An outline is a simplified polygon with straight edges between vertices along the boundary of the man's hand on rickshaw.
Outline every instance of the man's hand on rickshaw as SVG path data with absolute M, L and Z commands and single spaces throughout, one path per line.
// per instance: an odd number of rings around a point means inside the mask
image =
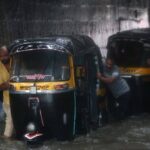
M 4 82 L 0 85 L 0 89 L 3 90 L 8 90 L 10 86 L 9 82 Z
M 97 78 L 101 79 L 102 77 L 102 75 L 99 71 L 97 74 Z

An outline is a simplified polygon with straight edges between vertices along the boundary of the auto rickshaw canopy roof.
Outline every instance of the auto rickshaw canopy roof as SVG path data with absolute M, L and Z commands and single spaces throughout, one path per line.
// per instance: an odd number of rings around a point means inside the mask
M 90 37 L 82 35 L 59 35 L 61 36 L 55 35 L 57 36 L 52 36 L 44 38 L 36 38 L 20 39 L 15 41 L 11 44 L 9 48 L 10 54 L 19 53 L 19 52 L 36 50 L 37 49 L 57 50 L 58 50 L 70 53 L 73 55 L 79 55 L 91 52 L 93 53 L 97 52 L 101 53 L 100 52 L 98 47 Z
M 143 42 L 148 42 L 149 44 L 150 40 L 150 28 L 139 28 L 141 29 L 136 29 L 128 30 L 120 32 L 117 33 L 109 37 L 107 46 L 109 46 L 109 42 L 110 43 L 114 40 L 133 40 L 141 42 L 145 43 Z

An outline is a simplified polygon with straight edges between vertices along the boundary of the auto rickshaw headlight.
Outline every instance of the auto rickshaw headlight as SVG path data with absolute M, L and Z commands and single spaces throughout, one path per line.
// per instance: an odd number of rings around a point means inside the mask
M 32 132 L 36 131 L 36 127 L 34 123 L 32 122 L 30 122 L 27 126 L 27 130 L 28 132 Z

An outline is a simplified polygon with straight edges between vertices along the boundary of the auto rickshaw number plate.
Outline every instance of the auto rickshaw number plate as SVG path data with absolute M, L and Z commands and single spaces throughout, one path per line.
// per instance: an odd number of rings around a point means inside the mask
M 30 87 L 30 93 L 32 94 L 36 94 L 37 90 L 38 89 L 34 86 Z

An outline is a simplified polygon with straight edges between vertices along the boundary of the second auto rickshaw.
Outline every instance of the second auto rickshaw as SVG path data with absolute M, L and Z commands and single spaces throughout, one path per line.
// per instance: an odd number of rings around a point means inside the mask
M 150 104 L 150 30 L 149 28 L 146 28 L 142 29 L 134 29 L 120 32 L 109 37 L 108 42 L 108 56 L 112 57 L 117 65 L 120 67 L 122 75 L 128 82 L 131 88 L 132 97 L 131 101 L 130 108 L 133 114 L 138 114 L 142 112 L 150 112 L 150 108 L 149 110 Z

